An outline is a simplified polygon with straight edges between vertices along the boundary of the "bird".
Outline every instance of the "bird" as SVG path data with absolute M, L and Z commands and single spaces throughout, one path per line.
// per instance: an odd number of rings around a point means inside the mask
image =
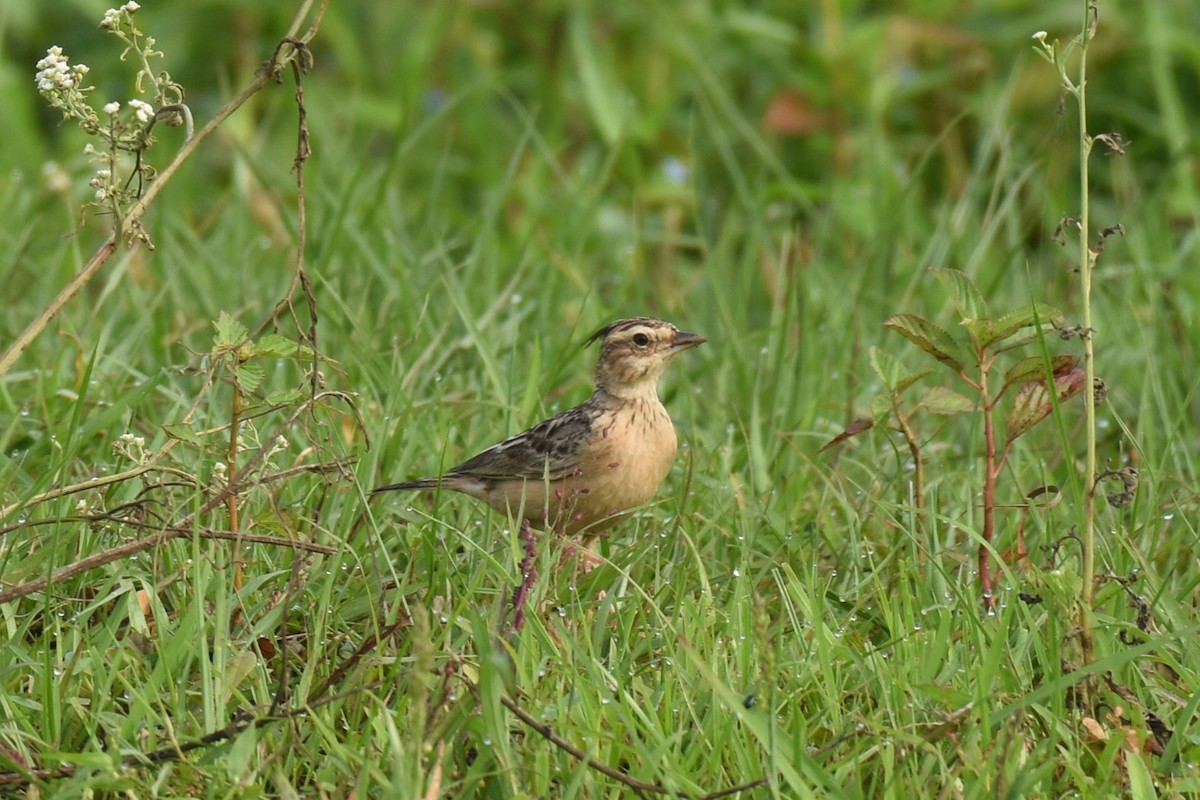
M 652 499 L 669 470 L 677 450 L 677 434 L 672 421 L 658 395 L 657 385 L 669 364 L 678 354 L 709 341 L 704 336 L 679 330 L 674 324 L 647 317 L 634 317 L 605 324 L 585 341 L 585 347 L 599 340 L 600 350 L 595 368 L 593 394 L 581 404 L 537 424 L 486 449 L 440 475 L 379 486 L 371 494 L 409 490 L 449 489 L 482 500 L 494 509 L 522 520 L 522 525 L 582 538 L 584 548 L 591 550 L 600 534 Z

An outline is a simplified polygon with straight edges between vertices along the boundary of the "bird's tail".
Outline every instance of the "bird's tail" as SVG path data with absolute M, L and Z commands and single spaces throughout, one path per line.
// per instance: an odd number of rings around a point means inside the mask
M 390 491 L 429 489 L 437 488 L 442 482 L 440 478 L 425 478 L 388 485 L 378 487 L 372 490 L 372 494 L 380 493 Z

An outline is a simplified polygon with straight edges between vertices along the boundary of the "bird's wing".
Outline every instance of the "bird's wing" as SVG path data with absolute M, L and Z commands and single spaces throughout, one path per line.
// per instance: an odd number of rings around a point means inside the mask
M 578 406 L 544 421 L 480 453 L 450 470 L 450 474 L 495 479 L 555 480 L 570 475 L 580 466 L 585 440 L 592 431 L 593 417 L 586 406 Z

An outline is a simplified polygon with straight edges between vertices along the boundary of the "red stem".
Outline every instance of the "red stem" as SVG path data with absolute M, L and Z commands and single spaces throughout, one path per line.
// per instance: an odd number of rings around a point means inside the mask
M 983 496 L 983 517 L 982 542 L 979 547 L 978 556 L 978 569 L 981 594 L 985 610 L 992 611 L 995 606 L 994 590 L 990 565 L 990 554 L 994 536 L 995 520 L 995 487 L 999 469 L 997 465 L 995 430 L 993 415 L 995 404 L 988 394 L 988 372 L 991 362 L 979 354 L 980 370 L 979 388 L 982 398 L 984 419 L 986 452 L 985 477 Z

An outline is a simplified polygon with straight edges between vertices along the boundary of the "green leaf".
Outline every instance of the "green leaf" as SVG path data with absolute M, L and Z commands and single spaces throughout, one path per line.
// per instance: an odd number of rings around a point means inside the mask
M 1010 386 L 1031 381 L 1043 381 L 1047 379 L 1046 368 L 1046 360 L 1041 356 L 1033 356 L 1022 359 L 1012 366 L 1005 374 L 1002 392 Z M 1058 375 L 1076 367 L 1080 360 L 1078 356 L 1070 355 L 1058 355 L 1049 357 L 1050 375 Z
M 902 393 L 915 383 L 933 373 L 932 369 L 927 368 L 915 372 L 904 375 L 893 388 L 893 392 L 898 395 Z
M 1062 611 L 1074 608 L 1080 591 L 1081 581 L 1080 576 L 1069 567 L 1045 572 L 1035 569 L 1029 573 L 1029 588 L 1042 595 L 1047 607 L 1056 611 Z
M 257 354 L 268 357 L 285 358 L 295 358 L 299 348 L 295 341 L 278 334 L 266 334 L 257 341 Z
M 1065 317 L 1057 308 L 1044 304 L 1036 303 L 1006 313 L 995 321 L 995 330 L 994 335 L 996 340 L 1006 339 L 1024 328 L 1039 326 L 1043 327 L 1056 323 L 1060 324 L 1065 321 Z
M 1129 788 L 1131 800 L 1156 800 L 1159 796 L 1155 788 L 1155 783 L 1140 751 L 1125 752 L 1125 764 L 1129 779 Z
M 991 351 L 996 354 L 1003 353 L 1029 345 L 1039 339 L 1039 334 L 1034 333 L 1011 338 Z
M 923 394 L 919 405 L 932 413 L 944 416 L 954 416 L 969 413 L 975 410 L 975 403 L 968 397 L 947 387 L 934 386 L 928 388 Z
M 162 426 L 165 433 L 170 437 L 193 445 L 198 447 L 203 445 L 203 441 L 192 429 L 189 425 L 183 424 L 166 424 Z
M 235 737 L 230 745 L 226 748 L 222 758 L 225 771 L 230 775 L 236 778 L 240 778 L 248 772 L 256 756 L 260 735 L 259 731 L 253 725 L 248 727 Z
M 973 343 L 977 349 L 983 349 L 995 341 L 994 323 L 991 319 L 983 318 L 978 319 L 963 320 L 962 325 L 967 331 Z
M 877 422 L 881 422 L 891 417 L 894 411 L 895 407 L 892 397 L 887 393 L 879 393 L 872 397 L 869 406 L 873 419 Z
M 932 269 L 931 271 L 935 276 L 949 291 L 964 324 L 977 320 L 987 319 L 988 315 L 987 305 L 982 294 L 973 281 L 964 273 L 959 270 L 951 269 Z
M 237 369 L 237 383 L 240 390 L 244 393 L 252 393 L 260 386 L 264 378 L 265 372 L 262 363 L 249 362 L 240 364 Z
M 1048 416 L 1053 411 L 1053 402 L 1047 383 L 1040 381 L 1033 381 L 1023 385 L 1018 391 L 1006 423 L 1007 438 L 1006 445 L 1022 435 Z M 1076 366 L 1055 377 L 1054 383 L 1060 403 L 1081 392 L 1086 381 L 1086 372 Z
M 214 340 L 214 349 L 234 347 L 244 341 L 248 335 L 247 328 L 226 312 L 222 311 L 219 315 L 217 320 L 213 323 L 216 332 Z
M 869 362 L 873 370 L 891 394 L 901 394 L 916 382 L 932 373 L 932 369 L 923 369 L 915 372 L 911 371 L 903 361 L 882 349 L 872 346 L 869 350 Z
M 726 24 L 731 32 L 759 39 L 774 44 L 785 46 L 795 46 L 801 37 L 796 27 L 780 19 L 753 11 L 732 9 L 726 16 Z
M 290 389 L 270 391 L 266 396 L 265 401 L 268 405 L 275 406 L 290 406 L 300 401 L 303 396 L 303 391 L 297 388 Z
M 578 11 L 571 16 L 569 24 L 569 37 L 577 68 L 577 76 L 582 88 L 583 98 L 591 113 L 592 119 L 606 143 L 611 146 L 617 143 L 626 125 L 626 107 L 623 88 L 613 79 L 617 71 L 597 48 L 603 40 L 591 26 L 590 17 Z
M 907 372 L 907 368 L 899 359 L 887 352 L 875 346 L 870 346 L 868 354 L 869 364 L 884 386 L 890 390 L 901 376 Z
M 946 331 L 929 320 L 919 315 L 910 313 L 901 313 L 889 317 L 883 324 L 907 338 L 927 353 L 956 371 L 960 371 L 964 364 L 960 346 Z

